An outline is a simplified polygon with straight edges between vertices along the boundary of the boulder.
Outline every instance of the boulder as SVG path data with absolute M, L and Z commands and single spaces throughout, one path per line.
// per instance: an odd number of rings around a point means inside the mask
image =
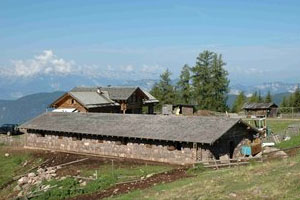
M 36 174 L 32 172 L 33 173 L 29 173 L 28 176 L 30 178 L 37 176 L 36 175 Z
M 27 177 L 23 177 L 18 180 L 18 185 L 22 185 L 28 183 L 29 179 Z

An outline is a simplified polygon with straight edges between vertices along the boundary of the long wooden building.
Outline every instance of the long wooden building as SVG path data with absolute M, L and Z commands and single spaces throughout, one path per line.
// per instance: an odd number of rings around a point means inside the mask
M 26 135 L 26 147 L 83 153 L 147 160 L 177 164 L 192 164 L 198 161 L 202 161 L 214 159 L 218 159 L 222 156 L 226 155 L 231 158 L 235 158 L 241 156 L 240 152 L 243 145 L 255 140 L 260 133 L 257 129 L 239 119 L 209 117 L 189 116 L 140 115 L 135 114 L 131 115 L 99 113 L 60 113 L 51 112 L 45 113 L 30 121 L 20 126 L 20 128 Z

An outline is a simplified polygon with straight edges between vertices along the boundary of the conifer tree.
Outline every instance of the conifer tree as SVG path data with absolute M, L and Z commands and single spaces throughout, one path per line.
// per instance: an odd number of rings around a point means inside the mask
M 252 95 L 249 100 L 250 103 L 257 103 L 258 101 L 258 95 L 256 90 Z
M 160 81 L 156 84 L 153 87 L 150 92 L 151 94 L 157 98 L 160 102 L 158 106 L 159 107 L 164 104 L 173 104 L 175 100 L 175 94 L 174 87 L 172 86 L 170 77 L 171 75 L 171 73 L 168 69 L 160 75 Z
M 270 91 L 268 91 L 267 96 L 265 98 L 265 103 L 271 103 L 272 101 L 272 97 Z
M 191 91 L 190 78 L 191 80 L 190 72 L 190 68 L 188 65 L 184 65 L 184 66 L 182 69 L 180 76 L 180 78 L 177 84 L 178 91 L 178 95 L 176 96 L 179 96 L 178 103 L 182 103 L 187 104 L 191 103 Z
M 235 100 L 232 108 L 232 112 L 238 113 L 239 112 L 240 112 L 243 106 L 246 102 L 247 101 L 247 97 L 245 95 L 243 91 L 241 92 L 240 92 L 238 96 L 237 96 Z
M 210 51 L 204 51 L 197 56 L 197 61 L 195 66 L 191 68 L 192 74 L 193 97 L 194 97 L 200 109 L 205 109 L 217 111 L 224 111 L 227 109 L 226 100 L 228 89 L 229 81 L 227 77 L 229 73 L 223 68 L 225 64 L 222 59 L 222 56 Z

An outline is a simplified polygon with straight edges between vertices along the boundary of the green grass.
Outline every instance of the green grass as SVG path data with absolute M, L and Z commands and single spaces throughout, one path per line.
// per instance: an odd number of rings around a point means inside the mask
M 280 148 L 281 149 L 290 148 L 298 146 L 300 146 L 300 135 L 295 136 L 291 137 L 291 139 L 286 141 L 283 141 L 276 145 L 276 147 Z
M 112 186 L 121 181 L 125 181 L 133 178 L 131 177 L 139 178 L 148 174 L 163 172 L 172 168 L 167 166 L 151 165 L 141 165 L 129 166 L 123 165 L 116 167 L 112 170 L 111 165 L 106 164 L 97 169 L 98 175 L 98 179 L 88 182 L 86 186 L 81 187 L 79 182 L 73 178 L 68 178 L 64 180 L 53 180 L 42 183 L 45 185 L 55 186 L 55 187 L 46 192 L 42 193 L 38 196 L 31 199 L 34 200 L 55 200 L 64 199 L 83 194 L 91 193 L 103 190 Z M 82 169 L 81 176 L 92 176 L 95 172 L 95 170 L 86 170 Z M 36 191 L 36 188 L 33 188 L 32 191 Z
M 97 174 L 100 175 L 102 174 L 115 176 L 118 178 L 118 182 L 127 181 L 127 180 L 136 179 L 149 174 L 164 172 L 169 170 L 173 168 L 171 166 L 163 165 L 125 165 L 119 164 L 115 166 L 113 168 L 111 164 L 105 164 L 101 166 L 96 170 L 86 170 L 84 169 L 81 171 L 81 175 L 86 177 L 91 176 L 97 171 Z
M 122 195 L 107 199 L 111 200 L 127 200 L 136 199 L 141 200 L 145 199 L 150 200 L 189 199 L 208 199 L 206 200 L 215 199 L 265 199 L 273 200 L 282 199 L 299 199 L 300 193 L 300 155 L 286 160 L 275 161 L 241 167 L 223 169 L 216 171 L 211 170 L 195 172 L 196 177 L 183 179 L 167 184 L 162 184 L 143 190 L 138 190 Z
M 287 129 L 289 125 L 296 123 L 300 123 L 300 121 L 298 120 L 290 120 L 274 119 L 268 119 L 267 122 L 267 126 L 276 134 L 281 134 L 279 135 L 285 134 L 285 130 Z
M 16 175 L 15 172 L 17 170 L 23 167 L 21 165 L 24 161 L 29 159 L 30 155 L 26 153 L 8 153 L 11 154 L 7 157 L 5 156 L 6 150 L 5 152 L 5 147 L 6 146 L 2 145 L 0 147 L 0 187 L 2 186 L 10 180 L 11 180 L 12 177 Z

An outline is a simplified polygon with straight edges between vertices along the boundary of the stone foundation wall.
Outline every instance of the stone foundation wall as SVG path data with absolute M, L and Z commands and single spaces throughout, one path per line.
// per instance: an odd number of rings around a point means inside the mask
M 24 146 L 24 135 L 10 136 L 0 134 L 0 144 L 3 144 L 13 146 Z
M 113 156 L 127 158 L 155 161 L 176 164 L 193 164 L 196 160 L 196 149 L 193 148 L 192 144 L 182 144 L 178 147 L 169 144 L 156 142 L 148 143 L 149 144 L 136 140 L 130 140 L 124 141 L 111 139 L 111 140 L 95 138 L 95 136 L 84 137 L 66 136 L 43 133 L 44 134 L 34 133 L 27 133 L 26 146 L 40 148 L 58 150 L 81 153 L 88 153 L 106 156 Z

